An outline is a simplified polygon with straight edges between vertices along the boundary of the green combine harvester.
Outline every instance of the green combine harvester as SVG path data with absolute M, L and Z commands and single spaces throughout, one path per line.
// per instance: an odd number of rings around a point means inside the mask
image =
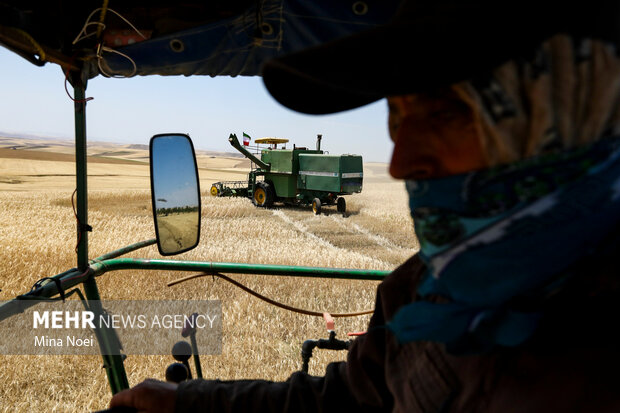
M 346 216 L 346 201 L 342 196 L 362 192 L 363 168 L 362 157 L 358 155 L 330 155 L 321 150 L 321 135 L 318 135 L 316 149 L 308 149 L 304 147 L 278 148 L 278 144 L 286 144 L 288 139 L 268 138 L 257 139 L 255 143 L 271 145 L 269 147 L 260 149 L 260 159 L 240 144 L 235 134 L 230 134 L 229 139 L 230 144 L 245 156 L 252 161 L 253 165 L 246 181 L 229 181 L 217 182 L 212 185 L 210 192 L 212 196 L 234 196 L 251 198 L 254 204 L 259 207 L 269 208 L 276 202 L 293 205 L 312 205 L 313 212 L 319 215 L 323 206 L 336 205 L 338 212 Z

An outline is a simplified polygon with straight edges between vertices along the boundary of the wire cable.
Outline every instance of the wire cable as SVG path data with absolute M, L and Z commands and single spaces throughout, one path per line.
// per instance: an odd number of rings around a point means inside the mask
M 133 59 L 127 55 L 114 49 L 104 46 L 103 45 L 97 55 L 98 67 L 100 71 L 105 77 L 118 78 L 133 77 L 137 72 L 137 66 Z M 129 60 L 133 67 L 132 72 L 128 75 L 124 75 L 110 74 L 106 72 L 103 68 L 101 64 L 102 61 L 105 62 L 105 60 L 102 55 L 103 51 L 117 54 Z
M 173 281 L 167 284 L 170 287 L 193 279 L 211 275 L 212 276 L 216 276 L 230 283 L 252 295 L 268 303 L 280 308 L 297 313 L 312 316 L 323 317 L 326 312 L 317 312 L 298 308 L 287 305 L 268 298 L 231 278 L 219 273 L 200 273 L 202 274 L 197 274 Z M 374 309 L 359 312 L 345 313 L 334 313 L 328 312 L 331 316 L 337 318 L 352 317 L 370 314 L 374 313 Z
M 74 201 L 74 197 L 77 192 L 77 187 L 72 194 L 71 198 L 71 202 L 75 218 L 77 222 L 78 232 L 78 238 L 77 243 L 75 247 L 75 252 L 77 253 L 79 245 L 81 241 L 82 235 L 82 233 L 86 231 L 90 232 L 92 231 L 92 227 L 91 226 L 87 224 L 83 224 L 78 217 Z
M 111 78 L 120 78 L 133 77 L 137 72 L 137 66 L 134 60 L 126 54 L 106 46 L 100 41 L 97 48 L 96 56 L 98 69 L 103 76 Z M 105 21 L 106 12 L 111 12 L 121 19 L 133 30 L 146 41 L 147 37 L 139 30 L 127 19 L 119 13 L 114 10 L 107 7 L 109 0 L 104 0 L 103 7 L 95 9 L 89 14 L 82 28 L 72 43 L 73 44 L 90 37 L 96 35 L 98 40 L 101 36 L 101 32 L 106 29 Z M 114 53 L 123 57 L 131 62 L 132 68 L 131 74 L 126 75 L 110 74 L 107 70 L 103 68 L 102 62 L 105 63 L 103 52 Z M 94 25 L 97 26 L 97 30 L 87 34 L 87 28 Z M 101 12 L 99 21 L 95 22 L 91 21 L 96 13 Z
M 99 36 L 101 31 L 105 30 L 106 26 L 103 21 L 105 17 L 105 13 L 103 8 L 97 8 L 88 16 L 85 23 L 80 31 L 71 44 L 75 44 L 80 41 L 88 37 L 95 35 Z M 124 17 L 119 13 L 112 9 L 107 8 L 106 10 L 113 13 L 119 17 L 139 35 L 146 40 L 147 38 L 144 34 L 133 25 L 129 20 Z M 91 20 L 97 11 L 102 11 L 102 17 L 99 22 L 91 22 Z M 98 26 L 97 31 L 87 34 L 86 32 L 86 28 L 92 25 Z
M 76 99 L 72 96 L 71 95 L 68 89 L 67 85 L 69 73 L 69 69 L 68 68 L 65 72 L 64 86 L 65 90 L 66 93 L 71 100 L 76 103 L 85 103 L 89 101 L 95 99 L 92 97 L 88 97 L 84 99 Z

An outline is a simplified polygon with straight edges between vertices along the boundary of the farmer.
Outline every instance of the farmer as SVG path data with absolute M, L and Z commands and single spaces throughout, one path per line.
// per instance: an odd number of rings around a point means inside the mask
M 389 173 L 405 181 L 420 251 L 391 274 L 378 288 L 376 307 L 366 334 L 355 341 L 345 362 L 329 364 L 323 378 L 295 372 L 286 382 L 195 380 L 176 385 L 149 380 L 113 397 L 111 404 L 136 406 L 141 411 L 311 411 L 485 412 L 620 411 L 620 354 L 616 331 L 620 302 L 620 231 L 620 61 L 618 57 L 620 5 L 617 1 L 585 6 L 553 5 L 525 2 L 410 2 L 406 2 L 390 24 L 327 44 L 269 61 L 264 68 L 264 81 L 271 94 L 285 106 L 306 113 L 329 113 L 354 108 L 387 96 L 390 134 L 395 145 Z

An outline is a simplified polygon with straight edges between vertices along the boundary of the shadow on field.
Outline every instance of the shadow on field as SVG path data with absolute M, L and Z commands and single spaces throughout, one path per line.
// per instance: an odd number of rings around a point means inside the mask
M 296 212 L 301 213 L 306 213 L 313 216 L 315 215 L 310 204 L 306 206 L 293 204 L 275 204 L 271 209 L 280 209 L 284 211 Z M 329 216 L 334 215 L 344 215 L 336 210 L 336 205 L 322 205 L 320 216 L 321 215 Z M 355 216 L 359 214 L 359 210 L 347 210 L 344 217 Z

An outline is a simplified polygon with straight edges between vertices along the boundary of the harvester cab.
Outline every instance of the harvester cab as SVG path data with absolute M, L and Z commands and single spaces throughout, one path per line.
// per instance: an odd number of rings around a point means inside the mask
M 267 144 L 266 148 L 259 148 L 257 154 L 253 154 L 244 146 L 240 144 L 235 134 L 230 134 L 229 143 L 252 162 L 253 166 L 249 172 L 247 181 L 237 181 L 217 182 L 212 185 L 210 193 L 214 196 L 241 196 L 250 198 L 257 207 L 270 208 L 277 202 L 289 205 L 311 206 L 314 213 L 319 216 L 324 206 L 335 205 L 339 213 L 346 217 L 346 202 L 343 196 L 361 192 L 363 179 L 363 163 L 361 155 L 330 155 L 321 149 L 322 135 L 318 135 L 315 149 L 300 147 L 286 148 L 287 139 L 275 138 L 262 138 L 254 141 L 258 144 Z M 279 143 L 284 147 L 278 148 Z
M 139 241 L 94 257 L 89 236 L 93 229 L 89 222 L 89 175 L 87 171 L 87 104 L 93 98 L 86 95 L 88 81 L 99 76 L 107 78 L 150 76 L 260 76 L 264 62 L 277 56 L 311 47 L 385 23 L 394 15 L 400 0 L 384 0 L 369 8 L 364 2 L 345 2 L 316 2 L 310 7 L 302 0 L 275 2 L 228 1 L 152 2 L 147 9 L 138 1 L 116 2 L 113 11 L 105 0 L 99 8 L 91 2 L 64 1 L 48 2 L 24 2 L 9 0 L 0 4 L 0 44 L 37 66 L 53 63 L 62 69 L 58 74 L 71 101 L 74 119 L 75 191 L 71 199 L 73 213 L 70 217 L 74 235 L 68 246 L 75 251 L 75 266 L 51 275 L 47 261 L 42 274 L 30 267 L 29 260 L 14 264 L 13 273 L 33 278 L 34 286 L 0 304 L 1 346 L 4 355 L 44 354 L 40 348 L 30 351 L 25 347 L 28 343 L 34 348 L 36 341 L 16 334 L 39 334 L 44 328 L 32 327 L 34 309 L 48 305 L 73 319 L 63 306 L 78 304 L 76 310 L 98 322 L 81 329 L 80 334 L 94 334 L 95 347 L 79 347 L 100 355 L 111 393 L 117 393 L 131 386 L 124 359 L 134 355 L 160 355 L 168 353 L 169 347 L 163 352 L 151 344 L 167 342 L 147 337 L 148 341 L 124 339 L 113 324 L 107 324 L 114 300 L 101 301 L 100 286 L 112 286 L 115 282 L 101 283 L 102 278 L 115 271 L 192 272 L 194 277 L 222 277 L 226 274 L 324 278 L 379 281 L 388 275 L 388 270 L 297 266 L 277 264 L 200 261 L 140 256 L 142 250 L 156 244 L 162 256 L 171 256 L 193 249 L 200 241 L 201 205 L 198 171 L 193 145 L 187 135 L 175 133 L 157 135 L 151 142 L 150 154 L 152 209 L 156 238 Z M 215 183 L 210 192 L 218 196 L 245 196 L 261 207 L 271 206 L 274 202 L 313 205 L 315 213 L 320 213 L 322 206 L 335 204 L 343 215 L 347 207 L 342 196 L 361 192 L 363 175 L 362 158 L 357 155 L 334 156 L 324 153 L 319 146 L 315 149 L 277 147 L 275 143 L 250 157 L 244 151 L 233 133 L 228 141 L 256 164 L 245 181 L 237 184 Z M 68 406 L 60 401 L 68 398 L 67 389 L 79 388 L 79 395 L 91 394 L 92 378 L 84 374 L 70 386 L 56 380 L 63 375 L 38 367 L 25 381 L 5 382 L 5 393 L 18 391 L 30 401 L 37 398 L 30 395 L 37 386 L 30 377 L 41 371 L 55 380 L 53 384 L 57 389 L 50 398 L 58 406 Z M 195 301 L 178 299 L 162 302 L 161 311 L 171 311 L 168 305 L 191 305 L 191 310 L 175 306 L 174 315 L 194 314 L 196 302 L 208 305 L 210 300 Z M 198 355 L 197 346 L 184 344 L 175 348 L 174 355 L 185 366 L 189 365 L 189 354 Z M 146 312 L 148 300 L 116 300 L 123 305 L 135 305 Z M 47 351 L 70 355 L 71 347 L 66 345 L 45 346 Z M 103 230 L 96 236 L 116 242 L 112 234 Z M 45 334 L 64 334 L 65 328 L 54 330 L 45 328 Z M 135 284 L 136 296 L 141 297 L 141 284 Z M 335 339 L 330 339 L 325 346 L 334 347 Z M 124 314 L 129 316 L 134 309 L 127 307 Z M 196 332 L 187 330 L 191 341 Z M 177 332 L 173 327 L 160 330 Z

